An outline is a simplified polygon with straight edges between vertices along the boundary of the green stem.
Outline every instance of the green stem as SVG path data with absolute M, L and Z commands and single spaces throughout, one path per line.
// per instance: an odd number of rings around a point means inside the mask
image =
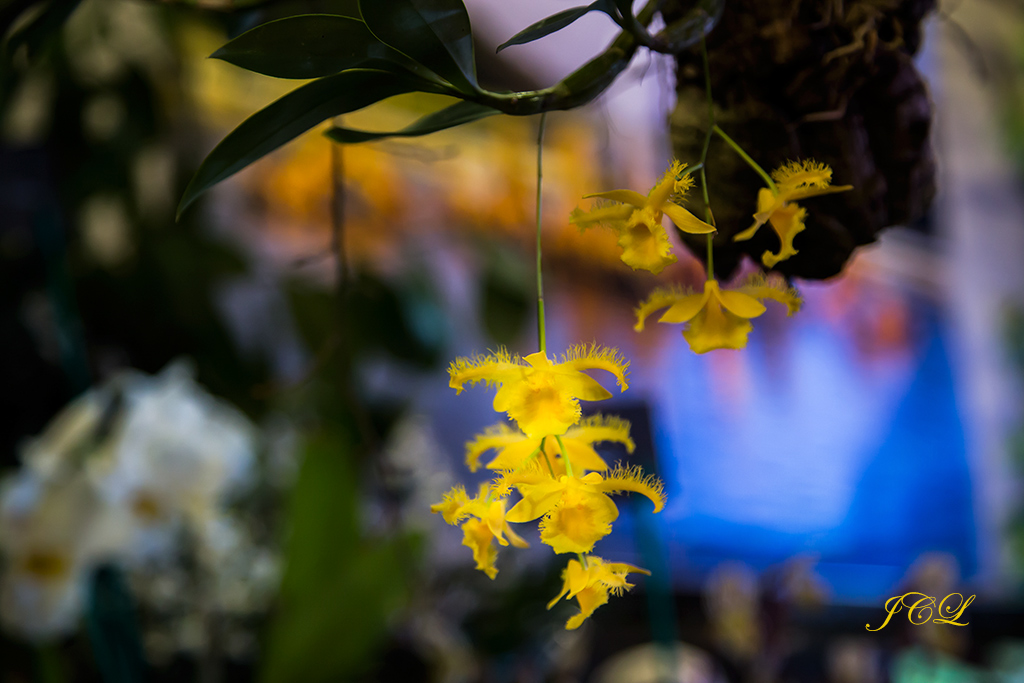
M 720 128 L 715 124 L 713 129 L 743 160 L 761 176 L 767 185 L 776 196 L 778 193 L 778 189 L 768 173 L 759 165 L 733 140 Z
M 588 568 L 588 564 L 586 558 L 586 556 L 582 553 L 577 553 L 577 555 L 583 568 L 586 569 Z
M 542 269 L 542 235 L 541 231 L 542 221 L 542 161 L 543 139 L 547 113 L 543 112 L 540 117 L 537 146 L 537 179 L 536 202 L 536 273 L 537 295 L 538 335 L 539 350 L 546 355 L 546 337 Z
M 708 127 L 703 146 L 699 165 L 702 190 L 705 207 L 705 221 L 711 225 L 715 225 L 714 217 L 710 207 L 710 203 L 705 168 L 707 156 L 712 136 L 712 131 L 716 127 L 711 86 L 709 63 L 706 45 L 706 38 L 702 37 L 701 42 L 701 49 L 708 115 Z M 708 280 L 714 280 L 713 245 L 713 233 L 707 235 L 707 247 L 706 272 Z
M 707 278 L 709 280 L 714 280 L 713 247 L 713 233 L 709 233 L 707 236 L 707 260 L 706 264 Z
M 574 477 L 572 466 L 560 436 L 555 435 L 556 440 L 558 444 L 563 457 L 567 473 L 569 477 Z
M 551 462 L 548 455 L 544 449 L 544 445 L 547 437 L 544 437 L 541 442 L 540 453 L 543 454 L 546 463 L 550 473 L 552 477 L 552 479 L 556 479 Z
M 516 470 L 517 471 L 521 470 L 527 466 L 533 459 L 537 457 L 541 450 L 543 443 L 543 438 L 540 445 L 530 453 L 530 454 Z
M 708 126 L 699 163 L 702 192 L 705 208 L 705 222 L 713 226 L 716 224 L 711 210 L 708 189 L 705 167 L 712 134 L 712 130 L 715 124 L 714 110 L 711 89 L 710 73 L 706 45 L 706 38 L 702 36 L 701 45 L 705 82 L 706 98 L 708 109 Z

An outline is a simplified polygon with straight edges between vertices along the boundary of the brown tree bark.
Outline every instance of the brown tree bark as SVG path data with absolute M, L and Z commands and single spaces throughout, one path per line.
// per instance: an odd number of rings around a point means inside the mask
M 929 142 L 932 108 L 926 87 L 912 60 L 921 43 L 921 21 L 934 6 L 934 0 L 727 0 L 721 21 L 707 39 L 716 122 L 768 172 L 790 159 L 811 159 L 831 165 L 834 184 L 853 184 L 853 191 L 801 201 L 808 211 L 807 229 L 794 239 L 798 253 L 775 268 L 784 275 L 823 280 L 840 272 L 855 247 L 872 242 L 884 227 L 916 221 L 925 214 L 935 193 L 935 166 Z M 707 163 L 710 200 L 719 230 L 715 240 L 716 274 L 725 279 L 746 253 L 758 264 L 764 250 L 778 251 L 778 238 L 767 225 L 749 242 L 732 242 L 732 236 L 750 226 L 762 180 L 717 137 L 712 140 Z M 677 106 L 670 119 L 673 148 L 679 159 L 693 163 L 699 158 L 708 124 L 700 48 L 677 56 Z M 704 237 L 683 235 L 685 243 L 703 259 Z M 664 10 L 667 22 L 685 9 L 685 0 L 673 0 Z M 691 208 L 698 208 L 699 194 L 694 194 Z

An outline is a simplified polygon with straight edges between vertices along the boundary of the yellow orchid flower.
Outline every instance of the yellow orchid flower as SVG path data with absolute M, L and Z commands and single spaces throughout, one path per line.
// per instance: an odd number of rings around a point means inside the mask
M 541 541 L 552 547 L 556 553 L 585 553 L 591 551 L 595 543 L 611 532 L 611 523 L 618 517 L 618 510 L 607 492 L 637 492 L 649 498 L 654 504 L 654 513 L 664 508 L 665 496 L 662 483 L 654 476 L 645 476 L 639 467 L 619 467 L 604 476 L 596 471 L 579 478 L 562 475 L 556 479 L 543 476 L 539 468 L 535 467 L 523 474 L 510 474 L 504 478 L 517 485 L 523 499 L 508 512 L 505 519 L 514 523 L 525 522 L 540 518 Z
M 650 575 L 650 571 L 625 563 L 610 563 L 597 556 L 588 555 L 584 557 L 585 565 L 576 559 L 570 560 L 563 574 L 563 587 L 561 593 L 547 605 L 549 610 L 564 597 L 568 599 L 576 598 L 581 611 L 566 622 L 566 629 L 571 630 L 578 628 L 596 609 L 607 602 L 610 594 L 618 595 L 634 586 L 625 580 L 629 572 Z
M 462 526 L 464 536 L 463 545 L 471 548 L 477 568 L 487 574 L 489 578 L 494 579 L 498 571 L 494 564 L 497 557 L 497 550 L 492 543 L 495 539 L 502 546 L 511 545 L 522 548 L 528 547 L 528 543 L 512 530 L 508 523 L 504 499 L 492 500 L 492 488 L 487 484 L 482 484 L 478 496 L 470 499 L 463 486 L 456 486 L 444 496 L 442 502 L 431 506 L 431 513 L 441 513 L 447 523 L 454 525 L 466 519 Z
M 543 454 L 557 464 L 561 453 L 556 439 L 532 438 L 502 422 L 489 428 L 466 444 L 466 462 L 471 472 L 479 470 L 481 456 L 489 450 L 496 450 L 498 455 L 485 466 L 493 470 L 515 470 L 522 467 L 534 456 L 539 454 L 543 442 Z M 605 471 L 609 466 L 593 448 L 594 443 L 611 441 L 623 444 L 631 454 L 636 446 L 629 435 L 630 423 L 613 416 L 594 415 L 569 428 L 561 438 L 574 473 L 588 470 Z
M 781 282 L 758 275 L 739 288 L 722 290 L 716 280 L 706 280 L 703 293 L 698 294 L 680 287 L 658 288 L 636 308 L 637 321 L 634 330 L 643 331 L 646 318 L 656 311 L 669 308 L 658 320 L 663 323 L 688 323 L 682 334 L 694 352 L 700 354 L 716 349 L 741 349 L 746 346 L 748 335 L 753 329 L 750 320 L 763 314 L 766 309 L 760 300 L 771 299 L 786 304 L 789 316 L 799 311 L 802 301 L 795 289 Z
M 679 203 L 694 183 L 691 174 L 683 174 L 686 165 L 674 160 L 661 179 L 651 190 L 646 197 L 632 190 L 615 190 L 585 195 L 584 198 L 595 198 L 607 200 L 613 203 L 599 205 L 586 212 L 577 208 L 571 213 L 570 221 L 582 230 L 598 225 L 609 227 L 617 234 L 619 246 L 623 248 L 621 260 L 635 270 L 642 269 L 658 274 L 668 265 L 678 260 L 672 252 L 670 240 L 661 220 L 666 214 L 681 231 L 694 234 L 714 233 L 715 228 L 701 220 L 682 207 Z
M 578 345 L 564 354 L 560 363 L 554 364 L 542 351 L 520 358 L 500 349 L 497 353 L 471 358 L 457 358 L 449 367 L 450 385 L 460 393 L 465 385 L 482 381 L 499 386 L 493 402 L 494 410 L 508 414 L 528 437 L 534 438 L 564 434 L 568 428 L 579 421 L 581 414 L 579 400 L 595 401 L 610 398 L 612 394 L 583 371 L 595 369 L 606 370 L 615 376 L 621 391 L 627 388 L 626 376 L 628 363 L 615 349 Z
M 781 246 L 779 253 L 773 253 L 767 250 L 762 254 L 762 262 L 769 268 L 799 252 L 793 246 L 793 238 L 805 229 L 806 210 L 794 202 L 799 199 L 851 190 L 853 185 L 830 186 L 832 171 L 829 166 L 809 160 L 801 161 L 791 161 L 772 172 L 772 179 L 776 182 L 777 193 L 769 188 L 760 188 L 758 195 L 758 206 L 754 224 L 749 228 L 733 237 L 734 242 L 751 239 L 761 226 L 769 222 L 780 240 Z

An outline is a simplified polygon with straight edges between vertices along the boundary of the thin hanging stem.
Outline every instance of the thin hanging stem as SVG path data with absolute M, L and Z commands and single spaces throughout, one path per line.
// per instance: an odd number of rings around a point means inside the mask
M 356 426 L 365 448 L 370 451 L 375 450 L 377 445 L 376 434 L 368 414 L 357 394 L 353 378 L 354 350 L 351 335 L 351 273 L 348 262 L 345 234 L 345 212 L 344 157 L 342 144 L 331 143 L 331 166 L 330 170 L 331 192 L 331 249 L 335 262 L 337 282 L 336 286 L 338 325 L 338 347 L 341 366 L 341 392 L 356 422 Z M 335 118 L 335 124 L 340 126 L 340 118 Z
M 559 446 L 565 465 L 568 476 L 572 478 L 574 477 L 573 469 L 571 463 L 569 459 L 563 443 L 560 436 L 556 435 L 555 438 Z
M 544 445 L 547 437 L 544 437 L 541 441 L 540 452 L 543 456 L 548 468 L 551 475 L 552 479 L 556 478 L 550 459 L 545 450 Z
M 539 349 L 542 353 L 546 353 L 546 334 L 542 271 L 542 176 L 542 161 L 543 141 L 547 112 L 543 112 L 540 117 L 537 144 L 537 178 L 536 201 L 536 270 L 537 292 L 538 338 Z
M 710 71 L 706 45 L 706 38 L 702 35 L 701 42 L 701 47 L 707 106 L 708 110 L 708 127 L 703 146 L 700 161 L 700 175 L 703 197 L 705 205 L 705 221 L 715 227 L 715 220 L 711 210 L 705 168 L 707 156 L 713 131 L 716 127 L 711 87 Z M 707 249 L 706 268 L 707 279 L 714 280 L 713 251 L 713 232 L 706 236 Z
M 778 195 L 778 189 L 774 182 L 768 173 L 759 165 L 733 140 L 720 128 L 716 124 L 713 128 L 714 132 L 718 134 L 745 162 L 759 174 L 774 194 Z
M 706 265 L 707 277 L 708 280 L 714 280 L 713 243 L 713 233 L 709 233 L 706 237 L 707 251 Z
M 708 126 L 699 163 L 700 169 L 700 176 L 703 198 L 705 205 L 705 219 L 710 225 L 715 226 L 714 218 L 711 210 L 706 175 L 706 161 L 715 122 L 714 110 L 712 96 L 709 65 L 705 37 L 702 36 L 701 45 L 705 83 L 706 98 L 708 110 Z

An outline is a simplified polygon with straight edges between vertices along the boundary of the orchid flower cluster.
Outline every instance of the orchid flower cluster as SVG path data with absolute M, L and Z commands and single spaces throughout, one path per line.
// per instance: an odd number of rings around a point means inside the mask
M 587 372 L 602 370 L 614 376 L 621 391 L 627 389 L 627 361 L 614 349 L 577 345 L 559 359 L 548 358 L 544 342 L 544 313 L 540 263 L 540 143 L 538 139 L 538 332 L 540 351 L 521 358 L 504 351 L 454 361 L 449 369 L 450 386 L 460 393 L 466 385 L 481 382 L 497 388 L 492 407 L 515 422 L 516 428 L 501 422 L 466 443 L 466 462 L 471 471 L 479 469 L 484 454 L 495 453 L 485 466 L 497 474 L 472 496 L 461 486 L 454 487 L 431 511 L 441 514 L 447 523 L 460 526 L 478 568 L 493 579 L 496 575 L 497 545 L 523 547 L 529 545 L 511 526 L 539 520 L 540 540 L 558 554 L 575 554 L 563 572 L 563 591 L 549 604 L 549 609 L 564 597 L 577 599 L 580 611 L 568 620 L 566 629 L 576 629 L 612 595 L 631 588 L 626 576 L 649 571 L 628 564 L 609 562 L 591 553 L 595 544 L 609 533 L 619 511 L 609 494 L 635 492 L 650 498 L 657 513 L 666 505 L 663 486 L 657 478 L 629 465 L 611 468 L 594 448 L 595 443 L 614 442 L 634 451 L 628 423 L 615 417 L 597 415 L 582 420 L 580 402 L 604 400 L 613 395 Z M 600 201 L 588 211 L 575 209 L 569 219 L 583 231 L 601 225 L 615 232 L 625 265 L 657 274 L 677 259 L 662 221 L 666 215 L 681 232 L 708 235 L 707 278 L 700 293 L 677 286 L 657 289 L 635 308 L 637 332 L 654 312 L 665 310 L 658 322 L 684 324 L 683 335 L 695 353 L 744 348 L 752 328 L 751 320 L 765 313 L 765 299 L 784 304 L 790 316 L 801 309 L 798 292 L 782 279 L 758 272 L 736 287 L 723 288 L 713 276 L 713 236 L 717 229 L 709 206 L 703 157 L 693 168 L 675 160 L 646 196 L 627 188 L 585 195 Z M 746 241 L 768 223 L 780 239 L 780 250 L 761 255 L 767 269 L 797 253 L 793 238 L 805 229 L 806 210 L 795 201 L 852 188 L 831 185 L 831 168 L 813 161 L 789 162 L 769 176 L 712 121 L 705 145 L 705 158 L 712 131 L 720 134 L 767 182 L 758 195 L 753 225 L 733 238 Z M 707 220 L 701 220 L 683 206 L 699 169 Z M 518 501 L 508 506 L 512 492 L 518 492 Z
M 584 196 L 605 200 L 587 212 L 576 209 L 570 219 L 582 230 L 601 224 L 615 232 L 623 249 L 622 261 L 636 270 L 642 269 L 656 274 L 677 260 L 662 222 L 664 214 L 684 233 L 708 235 L 708 276 L 701 293 L 677 285 L 656 289 L 635 309 L 636 319 L 635 331 L 642 331 L 649 316 L 666 308 L 658 322 L 685 325 L 682 334 L 694 352 L 700 354 L 717 349 L 743 349 L 753 328 L 750 321 L 766 312 L 763 301 L 770 299 L 786 306 L 788 316 L 799 312 L 802 302 L 798 292 L 781 278 L 755 273 L 735 287 L 723 288 L 714 277 L 711 238 L 716 229 L 712 224 L 699 220 L 679 204 L 693 185 L 691 170 L 678 161 L 674 161 L 646 197 L 630 190 L 616 190 Z M 807 159 L 801 162 L 792 161 L 775 170 L 770 177 L 760 171 L 771 186 L 759 189 L 753 226 L 733 236 L 734 241 L 749 240 L 767 222 L 781 241 L 779 252 L 764 251 L 761 261 L 768 269 L 797 253 L 793 245 L 794 237 L 805 229 L 806 211 L 795 200 L 852 189 L 852 186 L 831 186 L 831 168 Z
M 610 533 L 619 511 L 609 494 L 636 492 L 650 498 L 656 513 L 665 506 L 662 482 L 634 467 L 618 465 L 612 469 L 593 447 L 596 442 L 619 442 L 631 453 L 634 448 L 627 422 L 616 417 L 597 415 L 582 419 L 580 402 L 609 399 L 613 394 L 587 373 L 598 369 L 612 374 L 623 392 L 627 387 L 628 362 L 615 350 L 594 345 L 573 347 L 555 363 L 543 350 L 521 358 L 503 351 L 479 357 L 457 359 L 449 368 L 450 386 L 460 393 L 465 385 L 482 381 L 497 388 L 492 407 L 515 421 L 517 428 L 501 422 L 466 443 L 466 462 L 471 471 L 479 470 L 484 454 L 495 453 L 485 466 L 497 474 L 471 498 L 463 486 L 455 486 L 431 511 L 441 513 L 448 524 L 461 525 L 465 545 L 471 548 L 477 568 L 493 579 L 496 575 L 497 545 L 523 547 L 529 544 L 509 525 L 539 521 L 540 540 L 559 554 L 577 554 L 565 569 L 563 592 L 549 604 L 549 609 L 563 597 L 576 598 L 581 611 L 567 621 L 566 628 L 575 629 L 613 594 L 632 587 L 626 580 L 627 573 L 650 573 L 630 564 L 609 562 L 590 554 L 596 542 Z M 508 499 L 516 489 L 520 499 L 509 508 Z
M 208 394 L 194 382 L 186 365 L 177 362 L 156 377 L 124 372 L 72 402 L 21 452 L 22 468 L 0 484 L 0 555 L 6 563 L 0 582 L 0 616 L 6 629 L 36 641 L 71 633 L 79 621 L 90 574 L 98 565 L 112 562 L 128 568 L 161 566 L 174 558 L 183 533 L 197 541 L 199 559 L 214 567 L 224 564 L 225 554 L 237 556 L 244 541 L 226 513 L 227 498 L 248 483 L 255 461 L 256 429 L 240 411 Z

